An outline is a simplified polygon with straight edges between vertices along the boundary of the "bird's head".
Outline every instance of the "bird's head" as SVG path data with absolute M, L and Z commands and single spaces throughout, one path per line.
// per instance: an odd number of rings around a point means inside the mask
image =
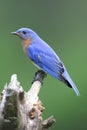
M 26 54 L 27 52 L 27 50 L 30 44 L 35 42 L 37 38 L 38 40 L 39 36 L 32 30 L 28 28 L 21 28 L 16 31 L 14 32 L 11 32 L 11 34 L 16 35 L 21 38 L 23 47 L 23 49 L 25 52 Z
M 22 39 L 24 40 L 29 39 L 33 39 L 37 34 L 32 30 L 28 28 L 21 28 L 17 30 L 18 31 L 12 32 L 10 33 L 18 36 Z

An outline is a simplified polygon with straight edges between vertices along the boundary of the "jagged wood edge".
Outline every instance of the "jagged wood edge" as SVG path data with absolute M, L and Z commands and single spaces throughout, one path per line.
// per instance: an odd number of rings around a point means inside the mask
M 41 101 L 40 100 L 38 96 L 38 95 L 40 91 L 41 86 L 46 75 L 44 72 L 39 70 L 35 75 L 34 79 L 33 80 L 32 85 L 29 91 L 27 92 L 25 92 L 17 79 L 17 75 L 16 74 L 12 75 L 11 80 L 8 86 L 7 84 L 6 84 L 0 96 L 0 130 L 8 130 L 6 129 L 13 130 L 48 130 L 52 125 L 55 121 L 54 117 L 52 116 L 51 116 L 47 119 L 43 121 L 42 115 L 44 108 Z

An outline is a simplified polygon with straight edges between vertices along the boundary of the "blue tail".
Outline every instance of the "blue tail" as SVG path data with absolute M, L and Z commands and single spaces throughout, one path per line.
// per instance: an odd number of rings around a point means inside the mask
M 80 96 L 80 93 L 76 86 L 70 77 L 66 70 L 65 70 L 63 74 L 62 73 L 63 78 L 63 82 L 68 86 L 72 88 L 73 88 L 73 89 L 77 95 L 78 96 Z

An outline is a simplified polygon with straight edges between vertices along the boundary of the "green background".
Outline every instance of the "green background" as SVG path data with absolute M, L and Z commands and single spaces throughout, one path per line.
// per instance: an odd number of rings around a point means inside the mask
M 31 28 L 37 32 L 47 43 L 52 46 L 64 63 L 67 69 L 73 80 L 76 84 L 82 96 L 77 97 L 73 90 L 68 88 L 63 84 L 50 76 L 47 76 L 42 87 L 39 95 L 45 107 L 45 110 L 43 114 L 44 119 L 50 116 L 50 115 L 54 115 L 56 122 L 53 126 L 52 130 L 87 130 L 87 68 L 87 12 L 87 1 L 85 0 L 39 0 L 35 1 L 31 0 L 0 0 L 0 86 L 1 92 L 6 82 L 9 83 L 11 75 L 15 73 L 18 75 L 18 79 L 26 91 L 30 88 L 32 80 L 37 69 L 35 66 L 34 67 L 25 55 L 24 55 L 21 44 L 20 39 L 16 37 L 11 35 L 10 32 L 14 31 L 22 27 L 27 27 Z

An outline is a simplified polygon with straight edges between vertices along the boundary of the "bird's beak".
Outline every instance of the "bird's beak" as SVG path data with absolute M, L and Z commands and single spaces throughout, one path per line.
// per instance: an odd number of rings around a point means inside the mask
M 16 35 L 19 36 L 21 35 L 17 32 L 11 32 L 12 35 Z

